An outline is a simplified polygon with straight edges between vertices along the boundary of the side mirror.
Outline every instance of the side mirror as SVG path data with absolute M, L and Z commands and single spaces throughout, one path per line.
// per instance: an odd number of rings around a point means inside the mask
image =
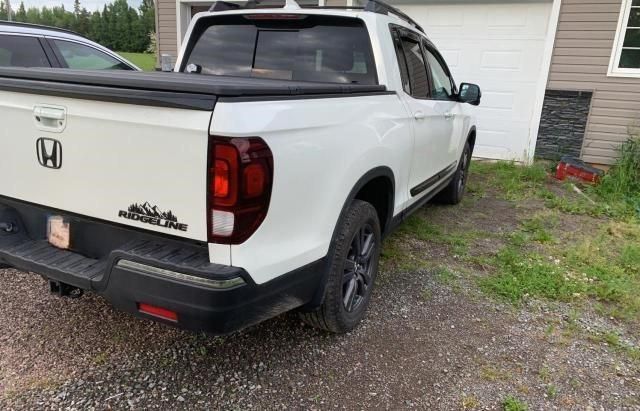
M 475 84 L 465 83 L 460 84 L 460 90 L 458 96 L 458 100 L 463 103 L 466 103 L 477 106 L 480 104 L 482 95 L 481 90 L 479 86 Z
M 191 63 L 186 66 L 185 71 L 186 73 L 195 74 L 200 74 L 202 71 L 202 66 L 201 66 L 197 64 Z

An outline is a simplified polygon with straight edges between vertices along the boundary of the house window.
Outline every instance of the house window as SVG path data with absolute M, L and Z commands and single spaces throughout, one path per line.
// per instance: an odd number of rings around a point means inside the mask
M 616 41 L 609 70 L 609 75 L 618 76 L 640 77 L 640 0 L 623 0 L 618 30 L 616 34 Z

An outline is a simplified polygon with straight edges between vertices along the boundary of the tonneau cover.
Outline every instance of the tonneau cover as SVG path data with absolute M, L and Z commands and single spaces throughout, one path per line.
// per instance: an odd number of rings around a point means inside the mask
M 386 90 L 385 86 L 375 85 L 339 84 L 225 76 L 214 76 L 169 72 L 155 72 L 79 70 L 42 68 L 0 68 L 0 88 L 4 88 L 7 79 L 29 80 L 80 85 L 132 89 L 148 91 L 173 92 L 212 95 L 219 97 L 266 96 L 282 96 L 316 94 L 344 94 L 382 92 Z

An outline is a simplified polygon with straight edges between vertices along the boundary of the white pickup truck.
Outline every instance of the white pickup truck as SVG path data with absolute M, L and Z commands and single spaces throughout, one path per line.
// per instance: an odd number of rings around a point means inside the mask
M 437 195 L 441 201 L 456 205 L 462 197 L 477 133 L 470 106 L 480 104 L 480 87 L 470 84 L 456 85 L 444 60 L 418 24 L 399 11 L 378 1 L 369 1 L 360 8 L 304 8 L 289 0 L 283 8 L 240 7 L 229 2 L 217 2 L 210 11 L 194 16 L 173 73 L 108 72 L 0 67 L 0 265 L 37 273 L 48 279 L 52 291 L 73 296 L 87 289 L 105 296 L 114 306 L 138 316 L 193 330 L 223 335 L 297 308 L 311 325 L 335 332 L 348 332 L 364 317 L 377 273 L 382 239 L 410 214 Z

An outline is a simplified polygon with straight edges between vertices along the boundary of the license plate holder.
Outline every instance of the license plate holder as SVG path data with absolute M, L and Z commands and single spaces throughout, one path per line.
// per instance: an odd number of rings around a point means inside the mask
M 70 222 L 61 216 L 49 216 L 47 224 L 47 238 L 49 243 L 54 246 L 61 249 L 69 249 L 70 245 Z

